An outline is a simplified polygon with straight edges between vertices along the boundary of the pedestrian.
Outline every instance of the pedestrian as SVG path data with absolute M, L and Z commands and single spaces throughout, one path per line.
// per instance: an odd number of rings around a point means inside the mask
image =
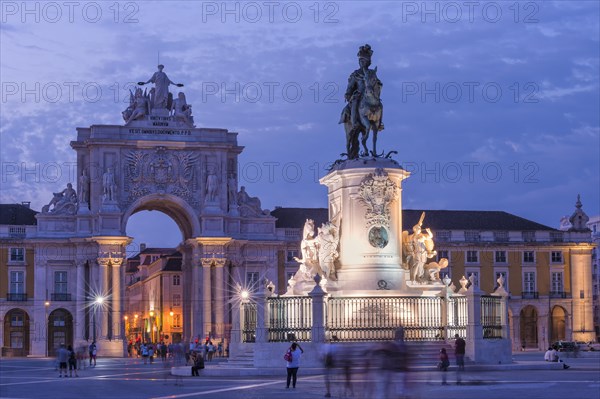
M 295 341 L 288 350 L 286 354 L 285 359 L 287 363 L 287 376 L 286 389 L 289 389 L 290 385 L 290 382 L 292 382 L 292 388 L 296 389 L 297 374 L 300 363 L 300 358 L 304 351 Z
M 325 397 L 331 397 L 331 379 L 335 365 L 335 349 L 332 343 L 327 343 L 323 345 L 323 365 L 325 370 L 324 373 L 324 378 L 325 386 L 326 390 Z
M 222 342 L 219 342 L 217 346 L 217 349 L 218 357 L 222 357 L 223 355 L 223 346 Z
M 442 385 L 448 385 L 446 371 L 447 371 L 450 364 L 448 356 L 445 348 L 442 348 L 440 351 L 438 367 L 439 370 L 442 371 Z
M 88 349 L 89 355 L 89 362 L 90 368 L 92 365 L 92 361 L 94 367 L 96 366 L 97 352 L 97 346 L 95 341 L 93 341 L 90 345 Z
M 148 355 L 149 363 L 151 364 L 153 363 L 154 351 L 154 346 L 153 344 L 149 344 L 148 347 Z
M 67 364 L 69 356 L 69 351 L 65 348 L 65 344 L 60 344 L 60 346 L 57 352 L 57 359 L 59 370 L 59 378 L 62 377 L 63 372 L 64 370 L 64 375 L 66 379 L 67 375 Z
M 145 343 L 141 345 L 141 352 L 143 360 L 143 364 L 147 364 L 149 353 L 148 348 Z
M 210 341 L 207 347 L 208 353 L 208 361 L 212 361 L 214 354 L 216 349 L 212 342 L 213 341 Z
M 199 376 L 199 375 L 198 371 L 205 368 L 203 355 L 194 351 L 192 354 L 193 367 L 192 365 L 192 376 Z
M 457 374 L 457 385 L 462 385 L 462 373 L 464 370 L 464 360 L 466 344 L 465 340 L 458 335 L 460 334 L 455 334 L 455 351 L 456 363 L 458 367 Z
M 73 369 L 75 372 L 75 377 L 78 377 L 77 368 L 77 358 L 76 354 L 71 345 L 69 345 L 67 349 L 68 349 L 69 355 L 68 361 L 69 371 L 69 377 L 73 377 Z

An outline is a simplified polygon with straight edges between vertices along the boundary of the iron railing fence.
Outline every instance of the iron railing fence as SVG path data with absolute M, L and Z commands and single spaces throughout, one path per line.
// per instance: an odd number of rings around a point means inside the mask
M 266 320 L 269 342 L 301 341 L 306 342 L 311 341 L 311 331 L 313 323 L 312 314 L 312 298 L 307 296 L 297 296 L 293 297 L 273 297 L 267 298 L 268 319 Z
M 443 297 L 406 297 L 326 297 L 324 310 L 326 335 L 328 340 L 344 342 L 367 341 L 381 341 L 394 339 L 396 330 L 402 326 L 404 330 L 405 341 L 439 341 L 452 338 L 457 334 L 462 337 L 466 337 L 468 316 L 467 296 L 453 296 L 447 299 L 447 318 L 443 321 Z M 313 326 L 312 297 L 303 296 L 295 297 L 272 297 L 266 299 L 266 313 L 265 326 L 268 336 L 268 342 L 312 341 L 311 331 Z M 481 321 L 484 339 L 502 339 L 502 327 L 505 323 L 504 306 L 502 297 L 485 295 L 481 297 Z M 249 302 L 241 305 L 241 324 L 242 342 L 255 342 L 257 325 L 257 303 Z
M 503 299 L 497 296 L 483 295 L 481 298 L 481 323 L 483 331 L 483 339 L 498 339 L 502 338 L 502 326 L 504 309 L 503 308 Z
M 443 339 L 443 324 L 441 318 L 441 298 L 437 297 L 336 297 L 327 299 L 326 328 L 332 341 L 378 341 L 394 339 L 396 331 L 400 326 L 404 327 L 404 338 L 408 341 L 433 341 Z
M 241 327 L 241 338 L 242 342 L 246 343 L 255 342 L 256 338 L 257 316 L 257 308 L 256 303 L 247 302 L 241 304 L 241 308 L 240 310 L 242 314 Z
M 452 339 L 457 334 L 461 337 L 466 337 L 466 328 L 468 317 L 467 298 L 464 296 L 452 296 L 448 298 L 447 311 L 447 325 L 446 323 L 447 338 Z

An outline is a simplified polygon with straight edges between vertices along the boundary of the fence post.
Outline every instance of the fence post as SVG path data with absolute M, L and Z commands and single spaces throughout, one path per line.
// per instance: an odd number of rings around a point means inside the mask
M 243 305 L 240 301 L 234 300 L 232 304 L 232 319 L 231 342 L 234 343 L 242 343 L 242 336 L 241 331 L 243 324 L 243 318 L 242 311 Z
M 313 322 L 311 330 L 311 341 L 315 343 L 321 343 L 325 342 L 325 323 L 324 300 L 325 291 L 320 287 L 321 276 L 317 274 L 314 278 L 316 285 L 308 294 L 312 299 L 312 320 Z
M 501 297 L 501 315 L 502 339 L 510 339 L 510 335 L 508 319 L 508 300 L 509 294 L 503 286 L 505 279 L 501 274 L 497 280 L 498 285 L 497 289 L 490 295 Z
M 452 338 L 448 336 L 448 320 L 449 316 L 448 311 L 448 305 L 450 296 L 454 293 L 449 286 L 451 279 L 446 275 L 442 281 L 445 285 L 438 295 L 442 298 L 441 309 L 441 322 L 443 330 L 442 334 L 443 334 L 442 338 L 446 341 Z
M 466 355 L 472 360 L 476 362 L 480 361 L 480 357 L 484 355 L 481 351 L 483 343 L 483 333 L 481 321 L 481 300 L 482 292 L 475 283 L 473 274 L 469 278 L 471 285 L 466 291 L 468 315 L 466 341 Z
M 268 282 L 266 280 L 264 284 L 260 284 L 256 302 L 257 306 L 256 336 L 256 343 L 264 343 L 269 342 L 269 338 L 267 322 L 269 319 L 268 313 L 267 298 L 273 294 L 267 287 Z

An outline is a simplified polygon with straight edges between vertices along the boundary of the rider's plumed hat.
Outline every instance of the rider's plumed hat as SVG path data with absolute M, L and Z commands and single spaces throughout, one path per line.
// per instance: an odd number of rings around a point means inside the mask
M 371 55 L 372 57 L 373 52 L 369 44 L 365 44 L 365 45 L 360 47 L 357 56 L 360 58 L 358 59 L 363 58 L 369 60 L 371 60 Z

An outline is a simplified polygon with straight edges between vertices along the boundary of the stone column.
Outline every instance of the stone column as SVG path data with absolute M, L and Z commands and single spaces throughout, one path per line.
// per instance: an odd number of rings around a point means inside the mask
M 112 305 L 111 309 L 112 317 L 112 339 L 117 340 L 123 339 L 122 332 L 123 314 L 122 310 L 121 289 L 121 266 L 123 262 L 123 259 L 113 259 L 111 260 L 112 272 Z
M 85 291 L 85 260 L 79 259 L 76 264 L 76 291 L 75 306 L 74 341 L 75 345 L 81 345 L 85 340 L 85 333 L 86 329 L 85 320 L 85 308 L 87 301 Z
M 586 248 L 570 249 L 572 304 L 572 322 L 573 340 L 588 342 L 589 341 L 595 341 L 595 335 L 593 319 L 592 274 L 591 256 L 592 246 Z
M 211 267 L 213 263 L 213 258 L 202 258 L 202 277 L 203 281 L 202 304 L 202 325 L 201 338 L 208 332 L 212 333 L 212 317 L 211 310 L 212 306 L 211 299 L 212 301 L 211 278 Z
M 482 292 L 476 284 L 474 284 L 474 277 L 470 276 L 471 284 L 466 293 L 468 317 L 466 331 L 466 351 L 465 355 L 475 362 L 484 361 L 486 356 L 483 352 L 482 343 L 483 345 L 483 332 L 481 322 L 481 298 Z
M 107 339 L 108 327 L 108 313 L 106 310 L 106 306 L 104 303 L 101 305 L 95 303 L 97 298 L 90 298 L 92 302 L 92 319 L 93 321 L 95 316 L 95 327 L 92 320 L 92 329 L 96 328 L 96 339 Z M 106 298 L 109 291 L 108 272 L 108 261 L 104 258 L 97 258 L 98 266 L 98 282 L 99 290 L 96 294 Z M 94 332 L 93 330 L 91 335 L 93 338 Z
M 271 295 L 271 292 L 266 289 L 266 284 L 261 281 L 257 295 L 256 302 L 257 313 L 256 328 L 256 343 L 265 343 L 269 341 L 268 332 L 268 327 L 265 322 L 269 319 L 268 313 L 267 303 L 266 299 Z
M 321 276 L 317 273 L 314 278 L 316 285 L 308 294 L 312 299 L 312 320 L 313 322 L 311 330 L 311 341 L 314 343 L 321 343 L 325 342 L 325 322 L 324 299 L 325 293 L 319 284 L 321 280 Z
M 214 285 L 215 293 L 214 291 L 215 303 L 215 325 L 216 329 L 215 333 L 217 338 L 223 338 L 224 332 L 225 297 L 224 282 L 224 266 L 227 260 L 223 258 L 215 260 L 215 281 Z

